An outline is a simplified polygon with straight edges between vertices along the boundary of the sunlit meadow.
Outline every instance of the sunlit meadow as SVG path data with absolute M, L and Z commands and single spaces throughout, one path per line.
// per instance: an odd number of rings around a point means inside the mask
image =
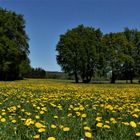
M 30 140 L 34 139 L 43 140 L 86 140 L 90 139 L 101 140 L 134 140 L 140 139 L 140 84 L 118 84 L 114 85 L 106 84 L 76 84 L 68 82 L 64 82 L 41 80 L 22 80 L 24 81 L 6 82 L 0 82 L 0 140 Z

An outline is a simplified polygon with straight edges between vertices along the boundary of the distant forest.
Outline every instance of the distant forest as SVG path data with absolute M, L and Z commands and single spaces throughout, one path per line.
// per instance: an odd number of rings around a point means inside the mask
M 67 30 L 67 32 L 61 35 L 56 47 L 57 54 L 56 58 L 57 62 L 61 67 L 64 73 L 57 73 L 50 72 L 46 73 L 46 71 L 41 68 L 32 68 L 30 64 L 29 55 L 29 38 L 25 30 L 25 21 L 23 15 L 18 14 L 12 11 L 8 11 L 5 9 L 0 8 L 0 79 L 5 81 L 9 80 L 13 80 L 27 78 L 46 78 L 71 79 L 75 79 L 76 84 L 77 83 L 82 80 L 82 82 L 87 83 L 94 79 L 110 79 L 110 83 L 115 83 L 116 80 L 130 80 L 132 84 L 134 79 L 138 79 L 140 82 L 140 33 L 137 29 L 133 29 L 125 28 L 123 32 L 112 33 L 104 34 L 100 29 L 96 29 L 92 27 L 87 27 L 83 25 L 80 25 L 72 29 Z

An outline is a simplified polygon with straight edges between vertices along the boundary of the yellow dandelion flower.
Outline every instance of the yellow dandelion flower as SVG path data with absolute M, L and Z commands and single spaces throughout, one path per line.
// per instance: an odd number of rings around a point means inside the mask
M 104 125 L 103 128 L 105 128 L 109 129 L 111 127 L 108 125 Z
M 87 116 L 87 114 L 82 114 L 81 116 L 82 118 L 86 118 Z
M 35 125 L 37 128 L 44 128 L 46 127 L 42 124 L 38 122 L 36 122 Z
M 57 126 L 53 124 L 52 123 L 51 128 L 55 129 Z
M 3 112 L 2 111 L 2 115 L 5 115 L 7 113 Z
M 10 122 L 15 123 L 16 123 L 16 120 L 15 119 Z
M 6 122 L 6 119 L 5 118 L 1 118 L 1 122 Z
M 88 132 L 85 132 L 85 137 L 90 138 L 92 137 L 92 133 Z
M 43 128 L 39 128 L 38 131 L 40 133 L 45 132 L 45 129 Z
M 109 124 L 110 122 L 109 121 L 105 121 L 105 123 Z
M 47 140 L 56 140 L 56 138 L 54 137 L 48 137 Z
M 66 116 L 71 117 L 72 115 L 72 113 L 70 113 Z
M 72 110 L 77 111 L 80 109 L 77 107 Z
M 91 130 L 90 127 L 86 126 L 85 125 L 84 130 L 86 130 L 90 131 Z
M 138 127 L 137 126 L 137 124 L 133 121 L 130 122 L 130 126 L 132 126 L 134 128 Z
M 63 131 L 70 131 L 70 128 L 69 127 L 65 127 L 64 126 Z
M 101 121 L 102 117 L 96 117 L 96 121 Z
M 136 114 L 131 115 L 135 118 L 136 118 L 140 117 Z
M 115 124 L 116 123 L 118 122 L 114 119 L 116 118 L 110 118 L 110 121 Z
M 34 124 L 34 122 L 31 118 L 26 120 L 25 120 L 24 124 L 27 126 L 32 125 L 30 124 Z
M 127 122 L 123 122 L 121 123 L 127 126 L 131 125 Z
M 140 132 L 138 132 L 134 135 L 139 136 L 140 136 Z
M 39 139 L 40 137 L 40 135 L 38 134 L 32 137 L 35 139 Z
M 97 123 L 96 126 L 101 128 L 103 125 L 103 123 Z
M 82 114 L 80 112 L 76 112 L 76 115 L 79 116 Z
M 59 118 L 57 117 L 59 116 L 54 116 L 55 119 Z
M 21 108 L 20 104 L 19 106 L 18 104 L 17 108 Z
M 40 119 L 40 116 L 36 115 L 35 117 L 36 119 Z
M 44 111 L 40 111 L 40 114 L 44 114 Z

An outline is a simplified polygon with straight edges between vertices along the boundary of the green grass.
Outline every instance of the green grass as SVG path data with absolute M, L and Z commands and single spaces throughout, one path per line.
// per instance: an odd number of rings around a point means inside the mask
M 71 81 L 56 80 L 36 79 L 27 79 L 22 81 L 8 82 L 0 82 L 0 140 L 33 140 L 35 135 L 39 134 L 41 140 L 45 140 L 51 136 L 56 138 L 56 140 L 80 140 L 82 137 L 86 140 L 90 139 L 103 140 L 136 140 L 140 138 L 135 134 L 140 131 L 140 85 L 138 84 L 85 84 L 81 83 L 77 84 L 71 83 Z M 45 128 L 45 132 L 38 132 L 39 128 L 35 127 L 37 122 L 42 124 Z M 87 138 L 84 132 L 88 132 L 92 134 L 92 138 Z M 136 127 L 131 126 L 130 123 L 132 121 L 136 123 Z M 70 130 L 66 132 L 62 130 L 67 126 Z M 96 125 L 101 122 L 103 126 L 100 128 Z M 89 130 L 84 130 L 85 125 L 91 129 Z M 51 128 L 52 123 L 57 128 Z M 107 125 L 111 128 L 104 128 L 104 125 Z M 99 117 L 101 117 L 100 121 L 95 120 Z M 1 122 L 4 117 L 6 120 L 5 122 Z M 111 121 L 111 118 L 115 119 L 116 122 Z M 86 113 L 86 118 L 81 116 Z M 127 121 L 128 125 L 122 124 Z M 15 123 L 11 122 L 16 119 Z M 54 118 L 55 115 L 59 118 Z M 40 118 L 36 118 L 37 115 Z M 33 123 L 32 125 L 31 120 Z

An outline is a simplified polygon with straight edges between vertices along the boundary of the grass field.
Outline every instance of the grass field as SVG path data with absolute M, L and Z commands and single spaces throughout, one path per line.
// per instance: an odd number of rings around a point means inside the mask
M 140 84 L 118 84 L 114 85 L 108 84 L 76 84 L 67 82 L 41 80 L 22 80 L 24 81 L 6 82 L 0 82 L 0 140 L 30 140 L 34 139 L 43 140 L 86 140 L 90 139 L 97 140 L 135 140 L 140 139 Z

